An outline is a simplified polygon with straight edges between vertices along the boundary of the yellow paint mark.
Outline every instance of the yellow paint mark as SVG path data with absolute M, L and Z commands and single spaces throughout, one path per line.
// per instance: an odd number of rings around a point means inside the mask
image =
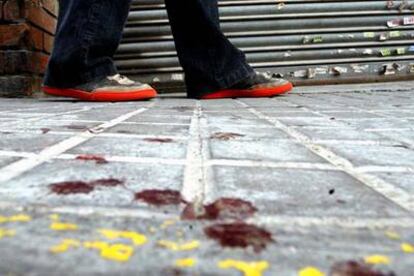
M 75 247 L 79 247 L 81 245 L 80 241 L 72 239 L 64 239 L 61 243 L 57 245 L 50 248 L 50 251 L 53 253 L 62 253 L 67 251 L 71 248 Z
M 105 242 L 99 241 L 96 241 L 92 242 L 84 242 L 84 246 L 87 248 L 92 249 L 96 249 L 100 251 L 100 254 L 103 258 L 111 260 L 120 262 L 124 262 L 128 261 L 134 252 L 134 248 L 132 246 L 116 243 L 118 244 L 112 244 L 112 245 Z
M 305 267 L 299 271 L 299 276 L 324 276 L 325 274 L 318 269 L 314 267 Z
M 32 218 L 30 216 L 23 214 L 19 214 L 17 215 L 7 217 L 1 216 L 0 217 L 0 223 L 15 222 L 26 222 L 31 221 Z
M 391 263 L 390 258 L 386 256 L 382 255 L 372 255 L 364 258 L 365 263 L 370 264 L 383 264 L 387 265 Z
M 401 238 L 400 235 L 396 232 L 392 231 L 386 231 L 385 234 L 389 239 L 398 240 L 402 239 Z
M 73 231 L 78 229 L 78 226 L 75 224 L 68 223 L 56 222 L 52 222 L 50 225 L 50 229 L 57 231 Z
M 132 241 L 135 246 L 139 246 L 144 244 L 148 241 L 145 235 L 136 232 L 128 231 L 119 231 L 107 229 L 99 229 L 98 232 L 108 239 L 113 240 L 121 238 L 128 239 Z
M 160 227 L 161 229 L 165 229 L 177 223 L 177 220 L 173 219 L 168 220 L 164 221 Z
M 60 220 L 60 216 L 57 214 L 51 214 L 49 217 L 50 219 L 56 221 Z
M 16 232 L 15 230 L 4 229 L 0 228 L 0 239 L 1 239 L 5 237 L 11 237 L 15 236 Z
M 191 241 L 178 244 L 178 243 L 170 241 L 164 240 L 160 240 L 159 242 L 158 240 L 158 245 L 174 251 L 187 251 L 196 249 L 200 247 L 200 242 L 196 240 Z
M 267 269 L 269 265 L 267 261 L 253 262 L 246 262 L 229 259 L 226 260 L 222 261 L 221 260 L 218 264 L 219 267 L 225 269 L 233 268 L 238 270 L 244 273 L 244 276 L 261 276 L 263 271 Z
M 402 243 L 401 246 L 402 251 L 406 253 L 414 253 L 414 245 L 407 243 Z
M 176 260 L 175 265 L 178 267 L 192 267 L 196 264 L 196 260 L 192 258 L 186 258 L 184 259 L 180 259 Z

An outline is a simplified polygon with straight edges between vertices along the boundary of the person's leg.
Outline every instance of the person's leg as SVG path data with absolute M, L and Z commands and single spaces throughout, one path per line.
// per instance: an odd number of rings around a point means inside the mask
M 220 28 L 217 0 L 167 0 L 165 1 L 169 16 L 171 26 L 180 62 L 184 70 L 186 79 L 187 90 L 190 97 L 228 87 L 249 76 L 255 73 L 247 63 L 244 54 L 230 43 L 230 42 L 223 34 Z
M 255 72 L 247 62 L 244 53 L 235 47 L 223 34 L 220 27 L 218 4 L 217 0 L 165 0 L 171 26 L 180 63 L 184 69 L 188 96 L 192 98 L 219 98 L 240 96 L 245 97 L 257 97 L 272 96 L 289 91 L 292 86 L 289 82 L 275 79 Z
M 45 92 L 50 94 L 64 96 L 71 96 L 89 100 L 130 100 L 136 98 L 133 94 L 121 95 L 127 93 L 148 90 L 148 86 L 143 86 L 121 77 L 107 78 L 118 74 L 113 61 L 113 57 L 122 37 L 122 33 L 129 11 L 131 0 L 61 0 L 53 53 L 50 59 L 44 80 Z M 93 94 L 88 92 L 99 92 L 99 94 Z

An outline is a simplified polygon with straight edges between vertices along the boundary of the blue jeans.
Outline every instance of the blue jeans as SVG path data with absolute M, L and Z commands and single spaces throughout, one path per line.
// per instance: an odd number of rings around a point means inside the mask
M 89 82 L 102 79 L 109 75 L 118 74 L 113 61 L 113 57 L 120 42 L 123 30 L 129 11 L 131 0 L 61 0 L 54 48 L 43 83 L 50 87 L 68 88 Z M 184 70 L 188 96 L 193 97 L 229 87 L 254 73 L 253 69 L 247 64 L 244 54 L 232 44 L 223 34 L 220 28 L 217 0 L 165 0 L 176 47 L 180 63 Z

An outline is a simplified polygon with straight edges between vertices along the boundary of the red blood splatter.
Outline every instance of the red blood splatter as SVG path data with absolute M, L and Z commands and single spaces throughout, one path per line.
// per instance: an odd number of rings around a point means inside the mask
M 88 129 L 88 127 L 83 125 L 70 125 L 66 126 L 66 128 L 76 130 L 84 130 Z
M 100 180 L 89 181 L 91 182 L 77 181 L 69 181 L 52 184 L 48 185 L 50 189 L 53 193 L 61 195 L 78 194 L 88 194 L 93 191 L 97 187 L 114 187 L 118 186 L 123 185 L 123 181 L 115 179 L 98 179 Z
M 94 190 L 94 186 L 88 183 L 80 181 L 67 181 L 69 182 L 64 182 L 53 184 L 49 186 L 52 192 L 60 195 L 77 194 L 87 194 L 93 191 Z
M 97 180 L 90 182 L 91 185 L 96 186 L 107 187 L 111 187 L 122 186 L 124 183 L 124 181 L 116 179 L 111 178 L 109 179 L 103 179 Z
M 135 200 L 142 201 L 148 204 L 157 206 L 170 205 L 178 205 L 184 201 L 179 191 L 171 190 L 159 190 L 154 189 L 150 190 L 146 190 L 139 192 L 135 194 Z
M 204 206 L 196 206 L 191 203 L 186 206 L 182 213 L 182 219 L 192 220 L 197 219 L 205 219 L 209 220 L 224 219 L 236 219 L 241 220 L 253 216 L 256 211 L 257 213 L 257 208 L 255 208 L 251 202 L 245 201 L 240 199 L 232 198 L 222 198 L 217 200 L 211 204 Z
M 224 132 L 218 132 L 216 133 L 215 133 L 209 138 L 214 139 L 215 139 L 227 141 L 227 140 L 234 139 L 238 137 L 244 137 L 244 135 L 236 133 Z
M 210 238 L 215 240 L 219 242 L 221 246 L 226 247 L 237 247 L 246 248 L 252 246 L 255 252 L 259 252 L 265 249 L 269 243 L 274 242 L 271 233 L 264 229 L 258 227 L 254 225 L 238 222 L 240 223 L 224 224 L 217 224 L 209 226 L 204 229 L 205 234 Z
M 169 143 L 173 142 L 173 139 L 167 138 L 145 138 L 144 141 L 151 142 L 165 143 Z
M 75 158 L 78 160 L 90 161 L 94 161 L 98 164 L 105 164 L 109 162 L 104 158 L 104 157 L 96 155 L 80 155 Z
M 334 276 L 395 276 L 395 273 L 393 272 L 384 273 L 380 271 L 376 270 L 370 265 L 360 262 L 350 260 L 352 261 L 347 261 L 336 263 L 332 266 L 331 270 L 329 275 Z
M 42 132 L 42 134 L 45 134 L 51 131 L 51 129 L 47 128 L 42 128 L 40 129 Z

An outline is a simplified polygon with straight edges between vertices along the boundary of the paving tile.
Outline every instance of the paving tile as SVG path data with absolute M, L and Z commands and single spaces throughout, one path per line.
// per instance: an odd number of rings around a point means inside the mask
M 242 160 L 244 159 L 260 161 L 297 162 L 326 162 L 321 158 L 314 154 L 303 146 L 299 144 L 289 141 L 280 141 L 271 139 L 265 140 L 263 139 L 261 143 L 257 143 L 256 141 L 239 141 L 235 140 L 225 141 L 221 141 L 212 139 L 210 143 L 210 147 L 212 158 L 217 159 L 227 159 Z
M 97 154 L 111 156 L 141 157 L 171 158 L 178 159 L 183 159 L 186 155 L 186 141 L 181 140 L 177 140 L 167 143 L 162 143 L 147 141 L 141 139 L 125 137 L 108 138 L 100 137 L 96 137 L 79 146 L 72 149 L 68 153 L 79 154 Z
M 294 169 L 282 169 L 251 167 L 214 167 L 215 174 L 214 191 L 216 197 L 235 197 L 250 201 L 259 209 L 261 214 L 296 216 L 308 216 L 325 217 L 334 216 L 345 217 L 349 216 L 358 217 L 391 217 L 407 215 L 400 207 L 390 202 L 363 184 L 342 172 Z
M 115 206 L 132 208 L 141 207 L 148 207 L 145 203 L 134 202 L 134 193 L 147 189 L 164 189 L 181 190 L 181 184 L 183 176 L 183 167 L 178 165 L 143 164 L 139 163 L 121 163 L 111 162 L 107 164 L 97 164 L 92 161 L 70 160 L 53 160 L 53 162 L 41 165 L 35 171 L 29 172 L 7 183 L 0 186 L 0 200 L 18 200 L 20 204 L 37 203 L 51 205 L 67 205 L 104 206 L 111 207 Z M 105 187 L 97 188 L 89 194 L 57 195 L 51 192 L 49 188 L 49 184 L 71 181 L 92 181 L 100 179 L 117 179 L 125 182 L 125 186 L 113 187 Z
M 66 139 L 70 137 L 66 135 L 59 135 L 47 133 L 48 134 L 36 133 L 8 133 L 4 134 L 4 131 L 1 136 L 0 143 L 0 150 L 16 151 L 25 152 L 40 152 L 45 148 L 53 145 Z

